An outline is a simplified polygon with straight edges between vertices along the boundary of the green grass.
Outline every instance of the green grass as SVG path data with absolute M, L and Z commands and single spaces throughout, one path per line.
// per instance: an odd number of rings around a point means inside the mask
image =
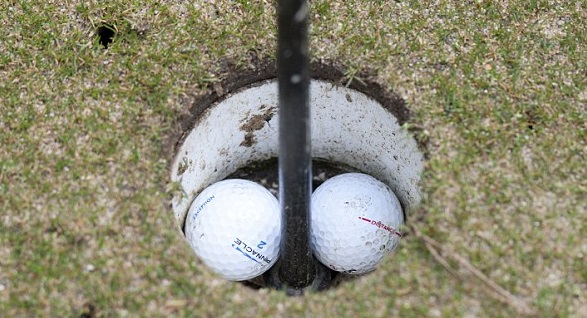
M 97 316 L 230 316 L 447 317 L 451 316 L 516 317 L 516 310 L 493 299 L 470 275 L 456 280 L 441 267 L 414 236 L 407 237 L 394 257 L 387 259 L 376 273 L 324 293 L 289 298 L 277 291 L 255 291 L 222 280 L 202 266 L 178 234 L 169 206 L 167 162 L 173 154 L 161 152 L 177 118 L 210 83 L 226 77 L 221 66 L 227 62 L 247 66 L 252 56 L 263 58 L 275 56 L 274 2 L 260 1 L 121 1 L 89 2 L 4 1 L 0 6 L 0 20 L 5 27 L 0 38 L 0 226 L 0 312 L 7 316 L 77 317 L 90 311 Z M 427 234 L 465 258 L 501 286 L 538 309 L 543 317 L 574 317 L 587 310 L 587 248 L 583 239 L 587 234 L 587 76 L 586 12 L 578 3 L 559 1 L 491 2 L 344 1 L 312 0 L 311 48 L 313 59 L 337 60 L 347 67 L 349 78 L 369 69 L 377 74 L 375 80 L 400 94 L 414 112 L 413 125 L 418 125 L 429 142 L 424 181 L 426 218 L 417 224 Z M 112 43 L 106 51 L 95 36 L 96 27 L 106 24 L 117 31 Z

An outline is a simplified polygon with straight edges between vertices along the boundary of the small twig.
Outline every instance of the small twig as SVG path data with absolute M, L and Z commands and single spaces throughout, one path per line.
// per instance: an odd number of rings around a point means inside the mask
M 536 310 L 524 301 L 516 297 L 493 281 L 472 265 L 463 257 L 448 249 L 438 242 L 422 233 L 417 227 L 412 224 L 411 228 L 415 236 L 424 242 L 425 245 L 435 259 L 451 274 L 456 277 L 463 279 L 449 264 L 445 257 L 439 254 L 441 253 L 449 257 L 457 262 L 474 276 L 490 288 L 490 294 L 491 294 L 500 301 L 509 305 L 521 314 L 528 315 L 536 315 Z
M 456 278 L 461 278 L 459 274 L 452 268 L 446 259 L 441 256 L 438 252 L 432 245 L 425 241 L 423 241 L 426 247 L 430 253 L 436 260 L 439 263 L 444 267 L 446 271 Z
M 416 233 L 416 237 L 420 238 L 423 242 L 426 247 L 433 257 L 453 276 L 458 279 L 464 280 L 463 276 L 458 273 L 453 267 L 451 267 L 446 258 L 440 255 L 440 254 L 434 247 L 430 242 L 431 238 L 427 237 L 420 237 Z M 507 303 L 507 297 L 491 289 L 486 292 L 490 292 L 493 296 L 497 298 L 501 301 Z

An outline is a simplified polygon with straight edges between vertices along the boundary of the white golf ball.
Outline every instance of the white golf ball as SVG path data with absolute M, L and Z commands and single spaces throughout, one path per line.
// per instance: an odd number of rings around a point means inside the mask
M 250 279 L 259 276 L 269 269 L 278 260 L 280 249 L 281 223 L 281 215 L 277 199 L 266 189 L 260 185 L 248 180 L 231 179 L 218 182 L 207 188 L 198 195 L 189 209 L 186 221 L 185 232 L 187 240 L 198 256 L 207 266 L 228 280 L 239 281 Z
M 374 270 L 388 252 L 393 251 L 399 242 L 401 235 L 399 228 L 404 222 L 403 212 L 400 204 L 394 193 L 385 184 L 370 176 L 358 173 L 345 173 L 329 179 L 316 189 L 312 196 L 311 225 L 311 241 L 314 254 L 319 261 L 333 270 L 350 274 L 361 274 Z

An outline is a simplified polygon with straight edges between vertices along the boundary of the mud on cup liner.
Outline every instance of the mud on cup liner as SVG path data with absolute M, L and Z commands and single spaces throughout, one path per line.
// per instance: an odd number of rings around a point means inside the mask
M 407 120 L 404 105 L 385 105 L 357 90 L 345 87 L 326 80 L 313 79 L 310 86 L 312 160 L 326 162 L 370 175 L 385 183 L 398 197 L 405 215 L 414 210 L 422 199 L 418 185 L 423 168 L 424 159 L 416 141 L 401 125 Z M 193 119 L 191 127 L 176 145 L 174 158 L 171 167 L 171 181 L 180 184 L 183 195 L 172 199 L 172 209 L 178 225 L 183 229 L 188 211 L 195 197 L 211 184 L 222 180 L 239 170 L 260 162 L 265 162 L 278 156 L 278 131 L 279 121 L 277 80 L 270 79 L 246 85 L 227 94 L 221 99 L 209 105 Z M 380 100 L 385 100 L 380 93 L 373 94 Z

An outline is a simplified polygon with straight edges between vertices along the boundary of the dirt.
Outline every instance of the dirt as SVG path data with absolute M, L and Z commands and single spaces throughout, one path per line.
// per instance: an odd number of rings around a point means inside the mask
M 251 116 L 248 113 L 245 120 L 244 118 L 242 125 L 239 127 L 242 131 L 246 132 L 244 141 L 241 144 L 242 146 L 249 147 L 253 146 L 256 142 L 254 132 L 263 128 L 265 124 L 269 122 L 274 115 L 276 108 L 274 107 L 268 107 L 267 105 L 263 105 L 259 108 L 266 111 L 262 114 L 258 114 Z

